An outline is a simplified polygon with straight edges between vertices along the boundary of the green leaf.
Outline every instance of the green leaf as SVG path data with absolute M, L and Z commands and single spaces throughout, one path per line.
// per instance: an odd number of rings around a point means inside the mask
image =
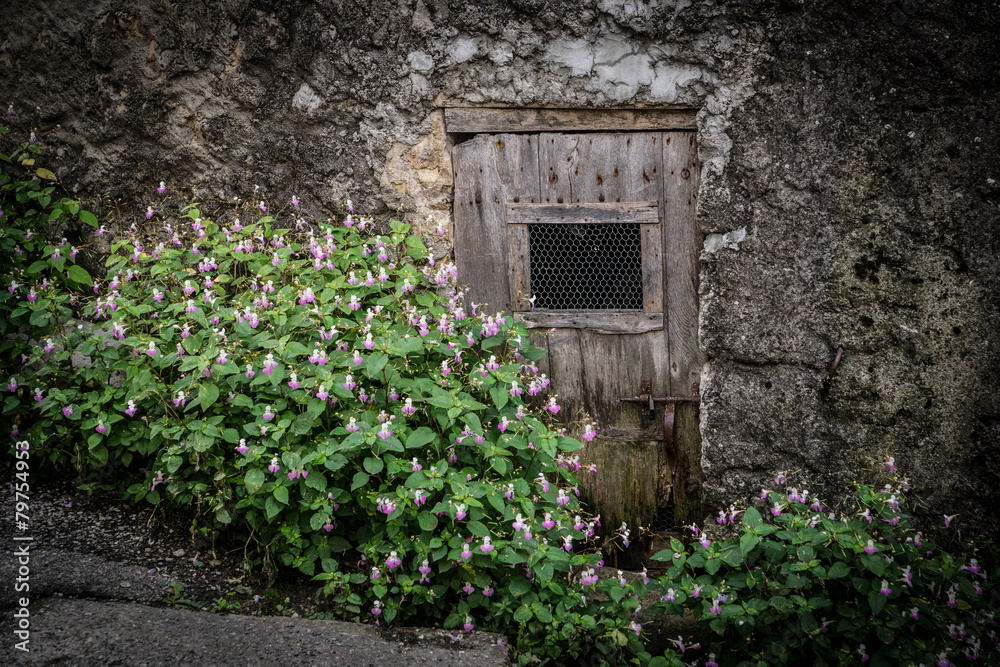
M 34 171 L 38 177 L 44 179 L 54 181 L 58 180 L 55 174 L 51 171 L 45 168 L 38 168 Z
M 376 475 L 384 469 L 383 461 L 379 458 L 369 457 L 364 460 L 363 465 L 367 472 L 372 475 Z
M 712 558 L 706 561 L 705 565 L 705 569 L 709 574 L 713 575 L 717 573 L 721 566 L 721 560 Z
M 438 437 L 436 433 L 427 427 L 419 427 L 410 433 L 406 441 L 406 448 L 418 448 L 430 443 L 436 441 Z
M 283 486 L 276 486 L 273 491 L 274 498 L 281 503 L 285 505 L 289 505 L 289 495 L 287 487 Z
M 850 568 L 845 562 L 839 561 L 833 564 L 827 571 L 827 578 L 841 578 L 848 575 L 850 572 Z
M 428 531 L 432 531 L 438 526 L 438 518 L 428 511 L 423 511 L 418 516 L 418 522 L 422 530 Z
M 369 356 L 366 362 L 366 375 L 370 378 L 377 378 L 379 373 L 384 368 L 388 360 L 386 356 L 382 354 L 376 354 Z
M 277 502 L 273 496 L 267 498 L 265 505 L 265 510 L 266 516 L 269 521 L 278 515 L 281 511 L 281 505 Z
M 485 525 L 478 521 L 470 521 L 465 525 L 471 533 L 479 537 L 485 537 L 489 535 L 489 531 Z
M 219 388 L 213 383 L 207 382 L 201 385 L 200 384 L 199 400 L 202 410 L 206 410 L 219 398 Z
M 68 267 L 68 272 L 70 279 L 78 283 L 90 285 L 93 285 L 93 280 L 87 271 L 81 266 L 75 264 Z
M 522 604 L 514 613 L 514 619 L 520 623 L 524 623 L 528 621 L 532 618 L 532 613 L 531 608 L 526 605 Z
M 742 554 L 745 555 L 751 552 L 758 543 L 759 537 L 753 534 L 744 534 L 740 539 L 739 549 Z
M 257 468 L 253 468 L 247 471 L 244 482 L 248 492 L 252 494 L 258 492 L 264 484 L 265 478 L 263 471 Z
M 80 221 L 94 228 L 98 228 L 98 221 L 95 215 L 88 211 L 80 211 L 78 216 Z
M 351 487 L 351 491 L 353 491 L 364 486 L 368 484 L 370 478 L 368 474 L 359 471 L 354 475 Z
M 500 387 L 493 387 L 489 392 L 496 408 L 499 410 L 503 409 L 509 400 L 509 394 Z
M 886 605 L 886 597 L 881 594 L 877 589 L 868 594 L 868 599 L 873 615 L 878 615 Z
M 743 516 L 742 522 L 746 529 L 752 533 L 761 523 L 761 516 L 758 510 L 753 507 L 748 507 Z M 741 547 L 742 545 L 742 539 L 741 541 Z

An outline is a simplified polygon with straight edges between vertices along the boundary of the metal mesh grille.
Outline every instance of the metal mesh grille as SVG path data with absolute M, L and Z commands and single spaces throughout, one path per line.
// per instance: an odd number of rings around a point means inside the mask
M 643 303 L 640 223 L 610 223 L 606 224 L 529 224 L 530 284 L 536 308 L 553 309 L 622 310 L 642 310 Z
M 669 532 L 675 530 L 674 503 L 672 495 L 667 504 L 659 508 L 658 514 L 655 527 L 656 532 L 660 533 Z

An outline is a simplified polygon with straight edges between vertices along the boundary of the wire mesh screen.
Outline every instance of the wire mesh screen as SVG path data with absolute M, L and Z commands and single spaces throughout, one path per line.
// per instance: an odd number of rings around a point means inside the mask
M 643 310 L 643 301 L 640 223 L 586 224 L 529 224 L 530 285 L 536 308 L 553 309 L 623 310 Z
M 667 504 L 659 508 L 655 526 L 655 531 L 661 533 L 673 531 L 676 529 L 674 510 L 674 502 L 671 495 Z

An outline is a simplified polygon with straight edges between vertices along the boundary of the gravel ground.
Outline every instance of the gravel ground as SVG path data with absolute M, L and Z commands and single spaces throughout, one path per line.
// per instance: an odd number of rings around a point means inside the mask
M 148 505 L 133 506 L 112 496 L 90 496 L 63 482 L 32 482 L 29 505 L 31 542 L 15 542 L 13 536 L 26 534 L 15 529 L 15 499 L 9 470 L 0 479 L 0 532 L 5 542 L 0 559 L 1 664 L 32 665 L 260 665 L 269 664 L 308 665 L 509 665 L 503 636 L 486 632 L 457 636 L 441 630 L 413 628 L 386 629 L 362 624 L 306 619 L 323 607 L 313 598 L 318 585 L 302 579 L 279 580 L 271 588 L 242 570 L 239 552 L 226 553 L 198 547 L 189 532 L 190 518 L 179 514 L 164 515 Z M 24 593 L 13 590 L 19 564 L 14 551 L 28 543 L 30 555 L 30 654 L 14 650 L 12 615 Z M 240 612 L 231 615 L 205 613 L 209 610 Z

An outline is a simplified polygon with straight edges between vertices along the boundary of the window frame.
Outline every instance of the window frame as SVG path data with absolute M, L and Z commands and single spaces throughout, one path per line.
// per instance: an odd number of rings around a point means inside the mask
M 510 251 L 511 273 L 509 302 L 512 306 L 514 318 L 530 328 L 583 328 L 620 333 L 638 333 L 663 329 L 663 277 L 660 208 L 658 201 L 557 204 L 507 203 L 505 209 L 507 240 Z M 638 224 L 640 229 L 643 306 L 642 310 L 584 309 L 535 309 L 530 307 L 530 249 L 528 224 L 590 224 L 625 223 Z

